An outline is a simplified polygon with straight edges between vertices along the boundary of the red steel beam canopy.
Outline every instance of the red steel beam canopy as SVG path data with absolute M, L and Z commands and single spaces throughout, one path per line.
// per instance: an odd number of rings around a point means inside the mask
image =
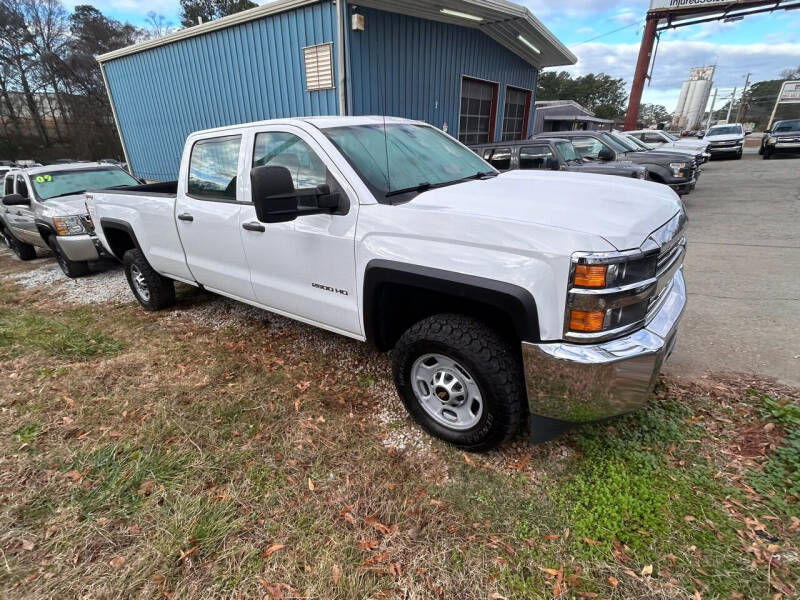
M 656 38 L 659 31 L 713 21 L 734 19 L 738 20 L 750 15 L 781 10 L 800 9 L 800 0 L 652 0 L 647 15 L 627 110 L 624 130 L 636 130 L 641 99 L 645 81 L 650 78 L 649 72 Z

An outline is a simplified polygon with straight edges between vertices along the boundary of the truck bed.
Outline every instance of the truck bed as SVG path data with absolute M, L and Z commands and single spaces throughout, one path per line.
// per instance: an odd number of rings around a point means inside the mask
M 144 195 L 148 196 L 155 195 L 176 197 L 178 181 L 170 181 L 168 182 L 158 182 L 133 186 L 122 187 L 113 189 L 97 190 L 93 190 L 104 194 L 113 193 L 131 195 Z

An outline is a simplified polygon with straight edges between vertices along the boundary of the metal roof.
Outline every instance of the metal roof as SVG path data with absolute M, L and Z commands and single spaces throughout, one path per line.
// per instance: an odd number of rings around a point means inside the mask
M 604 119 L 592 116 L 566 115 L 556 115 L 552 116 L 544 116 L 542 120 L 549 121 L 564 121 L 583 122 L 606 123 L 613 123 L 613 119 Z
M 439 0 L 435 2 L 428 0 L 359 0 L 356 5 L 467 27 L 478 29 L 537 68 L 575 64 L 577 57 L 568 49 L 526 8 L 505 0 Z M 320 0 L 276 0 L 261 6 L 203 24 L 190 27 L 162 37 L 100 55 L 97 59 L 101 63 L 110 60 L 250 21 L 318 2 Z M 442 12 L 447 10 L 472 16 L 468 18 Z

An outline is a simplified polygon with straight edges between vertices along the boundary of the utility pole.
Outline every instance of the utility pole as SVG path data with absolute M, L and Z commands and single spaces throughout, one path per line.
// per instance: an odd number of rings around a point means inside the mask
M 740 104 L 737 110 L 736 118 L 735 122 L 739 123 L 740 121 L 745 100 L 745 95 L 747 91 L 748 86 L 751 73 L 748 73 L 745 82 L 740 101 Z
M 639 113 L 641 98 L 652 56 L 658 22 L 658 18 L 652 15 L 648 14 L 644 30 L 635 72 L 623 129 L 627 131 L 636 129 Z
M 711 121 L 713 113 L 715 103 L 718 91 L 718 88 L 716 88 L 713 95 L 710 109 L 708 119 L 706 125 L 706 132 L 710 127 Z
M 730 120 L 731 112 L 734 100 L 735 100 L 737 88 L 735 87 L 732 94 L 730 99 L 726 118 L 726 122 L 730 123 Z

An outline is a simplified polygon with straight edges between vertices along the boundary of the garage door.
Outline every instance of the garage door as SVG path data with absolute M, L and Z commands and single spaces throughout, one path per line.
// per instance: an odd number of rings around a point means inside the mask
M 466 145 L 472 145 L 490 142 L 494 136 L 494 124 L 496 113 L 497 91 L 497 85 L 492 83 L 464 77 L 462 82 L 460 121 L 458 139 Z

